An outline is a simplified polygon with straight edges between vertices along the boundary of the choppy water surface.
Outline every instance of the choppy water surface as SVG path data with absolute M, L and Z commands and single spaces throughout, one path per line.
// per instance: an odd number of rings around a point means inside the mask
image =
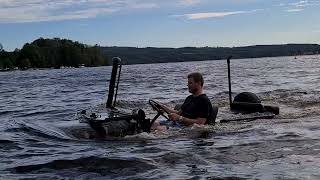
M 320 56 L 301 56 L 296 59 L 289 57 L 232 60 L 233 96 L 240 92 L 247 91 L 256 93 L 265 104 L 280 106 L 280 115 L 274 119 L 245 122 L 236 122 L 204 127 L 195 126 L 181 130 L 173 130 L 163 133 L 144 134 L 112 140 L 101 140 L 87 139 L 89 128 L 84 124 L 80 124 L 78 114 L 81 110 L 98 107 L 106 101 L 107 90 L 111 67 L 3 72 L 0 75 L 0 179 L 40 178 L 60 179 L 64 178 L 77 179 L 200 179 L 230 178 L 249 179 L 320 179 L 320 111 Z M 155 99 L 173 106 L 182 102 L 187 95 L 186 76 L 191 71 L 203 72 L 205 79 L 205 90 L 212 103 L 219 106 L 218 120 L 224 118 L 230 114 L 228 110 L 227 73 L 226 61 L 205 61 L 196 62 L 123 66 L 117 106 L 130 109 L 143 108 L 150 118 L 155 114 L 147 104 L 148 99 Z M 200 136 L 203 131 L 208 131 L 209 135 L 205 137 Z

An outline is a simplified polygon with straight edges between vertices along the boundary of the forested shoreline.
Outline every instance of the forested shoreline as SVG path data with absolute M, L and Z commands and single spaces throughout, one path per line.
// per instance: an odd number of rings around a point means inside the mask
M 57 38 L 49 39 L 40 38 L 30 43 L 26 43 L 21 49 L 17 49 L 12 52 L 6 52 L 0 43 L 0 70 L 5 70 L 37 68 L 51 68 L 93 66 L 101 66 L 110 65 L 112 57 L 118 56 L 122 59 L 124 64 L 162 63 L 189 61 L 215 60 L 224 59 L 231 55 L 234 59 L 247 58 L 274 57 L 281 56 L 294 56 L 310 54 L 320 54 L 320 45 L 316 44 L 294 44 L 272 45 L 261 45 L 241 47 L 194 47 L 172 48 L 162 48 L 148 47 L 144 48 L 128 47 L 102 47 L 98 45 L 91 46 L 70 40 Z
M 68 67 L 91 66 L 96 66 L 109 65 L 109 61 L 107 57 L 102 53 L 101 49 L 98 45 L 90 46 L 69 40 L 56 38 L 52 39 L 46 39 L 40 38 L 30 43 L 26 43 L 21 50 L 17 49 L 12 52 L 7 52 L 0 48 L 0 69 L 23 69 L 21 70 L 32 68 L 55 68 Z

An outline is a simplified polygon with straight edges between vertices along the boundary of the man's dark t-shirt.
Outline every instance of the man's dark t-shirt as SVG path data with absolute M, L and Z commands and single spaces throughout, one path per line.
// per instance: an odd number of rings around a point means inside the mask
M 198 96 L 195 96 L 191 95 L 187 97 L 181 107 L 181 111 L 182 111 L 181 115 L 184 117 L 194 119 L 199 118 L 203 118 L 207 119 L 206 124 L 212 123 L 212 117 L 213 108 L 211 103 L 209 99 L 206 95 L 207 94 L 202 94 Z

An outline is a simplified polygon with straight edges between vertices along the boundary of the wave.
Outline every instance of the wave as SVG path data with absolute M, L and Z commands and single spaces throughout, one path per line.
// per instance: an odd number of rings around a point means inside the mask
M 13 144 L 15 142 L 13 141 L 1 139 L 0 140 L 0 144 Z
M 22 150 L 25 148 L 20 147 L 20 145 L 15 142 L 16 141 L 5 139 L 0 139 L 0 150 L 3 151 L 11 151 L 15 152 L 14 151 Z M 0 158 L 2 156 L 1 154 Z
M 36 111 L 31 111 L 30 113 L 30 111 L 21 115 L 17 116 L 20 117 L 26 117 L 33 116 L 44 115 L 51 114 L 49 115 L 58 114 L 68 114 L 70 111 L 70 109 L 66 109 L 62 110 L 52 110 Z
M 14 131 L 19 132 L 25 132 L 31 135 L 36 135 L 36 136 L 45 138 L 63 140 L 71 140 L 72 138 L 66 134 L 66 133 L 59 129 L 53 127 L 48 124 L 45 124 L 38 121 L 36 122 L 27 122 L 22 121 L 16 123 L 20 126 L 15 128 L 14 127 Z
M 17 113 L 21 113 L 25 111 L 26 110 L 21 110 L 23 109 L 19 110 L 8 110 L 0 111 L 0 115 L 7 115 Z
M 6 170 L 16 173 L 42 173 L 45 171 L 49 172 L 59 170 L 65 170 L 69 169 L 71 172 L 76 170 L 82 172 L 94 172 L 104 176 L 117 177 L 121 177 L 143 173 L 153 169 L 158 168 L 151 162 L 143 159 L 135 158 L 115 158 L 90 156 L 90 157 L 81 158 L 70 160 L 55 160 L 47 163 L 30 165 L 19 166 L 12 168 Z

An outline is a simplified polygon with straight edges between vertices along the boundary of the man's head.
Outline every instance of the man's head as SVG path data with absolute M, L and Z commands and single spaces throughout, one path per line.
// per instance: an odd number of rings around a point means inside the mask
M 202 88 L 204 83 L 203 77 L 200 73 L 196 72 L 192 73 L 191 72 L 188 76 L 188 86 L 189 92 L 193 94 L 198 94 L 196 93 L 202 92 Z

